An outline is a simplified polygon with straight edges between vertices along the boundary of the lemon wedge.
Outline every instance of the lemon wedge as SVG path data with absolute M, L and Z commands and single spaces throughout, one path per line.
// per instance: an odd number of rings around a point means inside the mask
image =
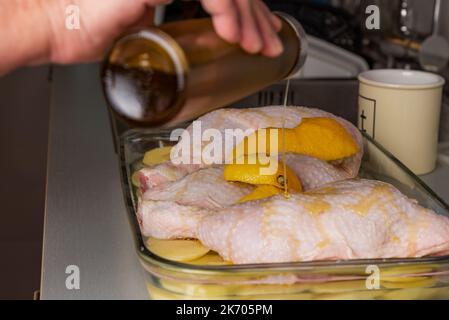
M 245 203 L 243 202 L 258 200 L 270 197 L 275 195 L 280 194 L 284 191 L 283 190 L 271 185 L 261 185 L 256 187 L 254 191 L 252 193 L 245 196 L 239 200 L 239 203 Z
M 269 160 L 272 162 L 265 164 L 261 164 L 257 155 L 245 155 L 243 160 L 230 164 L 225 165 L 224 172 L 224 178 L 228 181 L 241 182 L 258 186 L 253 192 L 238 201 L 241 203 L 248 201 L 266 198 L 283 192 L 286 184 L 289 192 L 302 192 L 302 187 L 300 181 L 294 172 L 289 167 L 285 166 L 285 174 L 284 171 L 284 166 L 283 162 L 273 159 Z M 271 170 L 265 171 L 270 173 L 266 175 L 262 169 L 267 169 L 271 166 Z
M 297 139 L 294 141 L 286 139 L 286 152 L 290 152 L 302 154 L 318 158 L 326 161 L 339 160 L 353 155 L 358 152 L 358 146 L 347 130 L 337 121 L 331 118 L 304 118 L 299 126 L 292 130 L 289 134 L 294 136 Z
M 244 155 L 261 153 L 269 155 L 283 152 L 290 153 L 296 153 L 318 158 L 325 161 L 339 160 L 353 155 L 358 152 L 358 146 L 348 131 L 336 120 L 332 118 L 303 118 L 300 124 L 296 127 L 292 129 L 284 129 L 284 135 L 281 128 L 275 128 L 261 129 L 246 137 L 233 151 L 231 155 L 232 160 L 242 157 Z M 272 143 L 271 138 L 278 139 Z M 283 136 L 285 138 L 283 143 Z
M 270 185 L 278 188 L 283 189 L 286 182 L 290 191 L 300 192 L 302 189 L 300 181 L 294 172 L 288 167 L 286 167 L 286 177 L 284 177 L 284 166 L 283 162 L 277 160 L 271 159 L 270 163 L 265 164 L 261 164 L 258 157 L 255 155 L 244 156 L 244 160 L 239 162 L 225 165 L 224 170 L 224 178 L 228 181 L 236 181 L 256 185 Z M 264 174 L 263 168 L 268 172 L 274 171 L 269 174 Z M 272 170 L 268 170 L 271 166 Z

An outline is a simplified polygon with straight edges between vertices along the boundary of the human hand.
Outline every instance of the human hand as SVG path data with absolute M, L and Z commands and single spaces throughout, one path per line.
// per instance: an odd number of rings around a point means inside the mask
M 95 61 L 102 58 L 107 50 L 115 39 L 125 32 L 135 29 L 141 28 L 152 25 L 154 20 L 154 6 L 169 3 L 173 0 L 39 0 L 44 1 L 43 5 L 46 10 L 50 27 L 50 61 L 56 63 L 71 63 Z M 75 5 L 80 8 L 80 30 L 68 30 L 65 26 L 65 21 L 66 17 L 65 10 L 68 5 Z
M 127 31 L 152 25 L 154 18 L 154 6 L 169 3 L 173 0 L 34 0 L 30 1 L 0 0 L 0 28 L 4 31 L 0 41 L 0 75 L 24 65 L 33 65 L 51 62 L 65 64 L 95 61 L 101 59 L 114 40 Z M 261 53 L 268 56 L 275 56 L 281 53 L 282 45 L 277 35 L 281 27 L 281 20 L 271 13 L 261 0 L 201 0 L 205 10 L 211 14 L 216 31 L 224 39 L 232 43 L 237 43 L 250 53 Z M 80 29 L 70 30 L 66 27 L 66 8 L 70 5 L 76 5 L 80 10 Z
M 232 43 L 239 43 L 247 52 L 254 53 L 261 53 L 268 56 L 277 56 L 282 52 L 283 48 L 282 44 L 276 32 L 280 31 L 282 25 L 281 20 L 269 10 L 267 6 L 260 0 L 202 0 L 203 6 L 207 12 L 211 14 L 216 32 L 224 39 Z
M 52 5 L 48 10 L 52 37 L 50 42 L 51 50 L 50 61 L 58 63 L 69 63 L 90 61 L 100 59 L 115 38 L 121 35 L 124 31 L 134 28 L 144 27 L 153 24 L 154 5 L 167 4 L 172 0 L 83 0 L 43 0 Z M 281 20 L 269 11 L 265 4 L 260 0 L 201 0 L 205 10 L 211 14 L 216 31 L 226 41 L 240 44 L 242 48 L 251 53 L 261 53 L 268 56 L 278 56 L 282 51 L 282 44 L 277 35 L 281 27 Z M 65 25 L 65 7 L 70 4 L 79 5 L 81 18 L 81 30 L 66 30 Z

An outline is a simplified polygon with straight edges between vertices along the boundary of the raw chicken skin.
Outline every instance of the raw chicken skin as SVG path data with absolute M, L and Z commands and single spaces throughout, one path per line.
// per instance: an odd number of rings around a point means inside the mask
M 225 129 L 240 129 L 244 131 L 250 129 L 249 133 L 259 129 L 273 127 L 281 128 L 285 119 L 285 128 L 293 128 L 300 124 L 302 118 L 323 117 L 328 117 L 336 119 L 339 123 L 347 129 L 359 146 L 359 152 L 350 158 L 344 159 L 342 163 L 336 167 L 340 174 L 337 171 L 334 175 L 344 175 L 345 178 L 351 178 L 356 176 L 358 172 L 363 152 L 362 138 L 357 128 L 347 121 L 330 113 L 317 109 L 292 106 L 289 107 L 277 106 L 241 109 L 233 109 L 229 108 L 216 110 L 205 115 L 200 118 L 202 131 L 212 128 L 219 130 L 225 138 Z M 175 166 L 169 161 L 157 166 L 140 170 L 139 175 L 141 189 L 142 193 L 154 187 L 171 181 L 175 181 L 194 171 L 207 167 L 209 166 L 205 164 L 183 164 Z M 223 142 L 224 149 L 223 156 L 223 163 L 233 149 L 241 140 L 235 139 L 235 144 L 227 145 Z M 174 154 L 177 154 L 181 144 L 174 146 Z M 192 137 L 193 126 L 191 126 L 187 129 Z M 310 159 L 303 158 L 307 163 L 311 163 Z M 203 147 L 210 142 L 203 142 L 201 147 Z M 297 167 L 300 168 L 300 161 Z
M 226 207 L 236 203 L 242 198 L 250 193 L 254 190 L 253 186 L 246 184 L 226 181 L 223 176 L 223 166 L 219 166 L 199 170 L 192 173 L 175 181 L 166 183 L 148 189 L 143 195 L 143 200 L 164 201 L 174 201 L 179 204 L 211 209 Z M 288 154 L 286 158 L 286 163 L 299 177 L 304 191 L 314 189 L 331 182 L 347 179 L 352 177 L 345 171 L 337 168 L 328 163 L 315 158 L 294 154 Z
M 300 180 L 304 192 L 307 191 L 318 188 L 326 184 L 337 181 L 349 179 L 355 177 L 353 173 L 349 172 L 343 167 L 337 165 L 333 165 L 329 163 L 316 158 L 297 154 L 286 154 L 286 164 L 290 167 Z
M 143 200 L 164 201 L 173 201 L 179 204 L 193 206 L 210 209 L 223 208 L 236 203 L 242 198 L 252 192 L 255 187 L 243 183 L 229 182 L 223 179 L 223 166 L 216 168 L 207 168 L 196 171 L 177 181 L 168 183 L 162 186 L 150 189 L 143 194 Z
M 413 200 L 409 199 L 392 186 L 383 182 L 359 179 L 351 179 L 330 184 L 310 192 L 292 195 L 288 199 L 281 195 L 257 201 L 252 201 L 217 210 L 179 204 L 172 201 L 142 201 L 139 205 L 139 219 L 141 223 L 142 231 L 145 235 L 161 238 L 197 238 L 206 246 L 217 252 L 225 259 L 237 264 L 350 259 L 386 258 L 397 257 L 419 257 L 429 255 L 440 255 L 449 253 L 449 219 L 420 206 Z
M 185 228 L 178 226 L 183 224 L 191 225 L 191 221 L 195 219 L 195 213 L 193 218 L 189 217 L 189 210 L 206 209 L 218 209 L 227 207 L 237 203 L 242 198 L 254 190 L 254 186 L 242 183 L 225 181 L 223 177 L 223 166 L 211 168 L 201 169 L 175 181 L 151 188 L 144 193 L 142 198 L 147 201 L 140 202 L 138 208 L 138 215 L 143 233 L 164 238 L 175 238 L 183 236 Z M 287 158 L 287 164 L 295 169 L 301 168 L 299 171 L 304 190 L 312 189 L 329 182 L 347 179 L 345 172 L 340 172 L 331 165 L 318 159 L 294 154 L 289 154 Z M 177 212 L 177 221 L 183 221 L 183 223 L 172 223 L 173 215 L 168 218 L 163 215 L 152 215 L 153 210 L 162 211 Z M 155 229 L 160 230 L 154 235 Z
M 193 237 L 192 229 L 194 230 L 197 223 L 197 219 L 203 216 L 201 209 L 220 209 L 235 204 L 243 197 L 254 191 L 254 186 L 242 183 L 225 181 L 223 177 L 223 167 L 216 168 L 211 168 L 201 169 L 186 176 L 176 181 L 152 188 L 146 191 L 143 195 L 143 201 L 139 201 L 137 215 L 143 235 L 152 235 L 158 238 L 166 238 Z M 216 211 L 211 211 L 212 215 Z M 153 213 L 158 211 L 158 215 Z

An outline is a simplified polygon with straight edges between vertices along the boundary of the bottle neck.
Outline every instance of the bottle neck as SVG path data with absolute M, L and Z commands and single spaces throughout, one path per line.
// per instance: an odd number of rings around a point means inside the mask
M 299 22 L 293 17 L 283 12 L 275 12 L 280 18 L 286 22 L 288 26 L 292 28 L 296 35 L 299 45 L 299 50 L 297 59 L 292 69 L 287 77 L 288 78 L 298 73 L 305 63 L 307 58 L 308 50 L 308 43 L 307 36 L 303 28 Z

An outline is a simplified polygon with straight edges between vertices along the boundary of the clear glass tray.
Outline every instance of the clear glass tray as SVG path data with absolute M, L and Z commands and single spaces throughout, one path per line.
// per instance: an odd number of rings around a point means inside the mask
M 150 297 L 156 299 L 437 299 L 449 299 L 449 256 L 416 258 L 326 261 L 218 266 L 209 266 L 195 265 L 167 260 L 154 254 L 145 247 L 145 240 L 140 231 L 136 215 L 136 191 L 131 182 L 131 175 L 139 166 L 145 152 L 154 148 L 173 144 L 169 139 L 169 131 L 131 130 L 122 135 L 120 142 L 120 149 L 123 189 L 131 225 L 139 258 L 146 272 L 146 279 Z M 449 206 L 441 199 L 422 181 L 387 151 L 367 136 L 364 136 L 365 152 L 359 177 L 381 180 L 392 184 L 408 196 L 415 199 L 423 206 L 432 209 L 439 214 L 449 216 Z M 380 287 L 376 288 L 372 278 L 373 270 L 380 273 Z

